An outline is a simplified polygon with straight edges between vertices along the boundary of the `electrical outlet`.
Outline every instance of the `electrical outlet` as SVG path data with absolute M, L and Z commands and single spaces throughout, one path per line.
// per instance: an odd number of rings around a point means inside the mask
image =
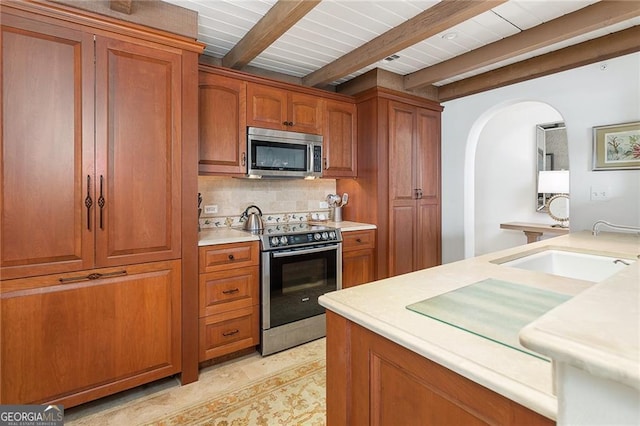
M 218 213 L 218 206 L 216 205 L 205 205 L 204 208 L 204 213 L 207 214 L 214 214 Z
M 590 199 L 593 201 L 601 201 L 608 200 L 609 198 L 609 192 L 607 188 L 602 187 L 598 187 L 592 186 L 591 188 L 590 195 Z
M 328 203 L 326 201 L 323 201 L 319 202 L 319 208 L 326 209 L 324 208 L 328 208 Z

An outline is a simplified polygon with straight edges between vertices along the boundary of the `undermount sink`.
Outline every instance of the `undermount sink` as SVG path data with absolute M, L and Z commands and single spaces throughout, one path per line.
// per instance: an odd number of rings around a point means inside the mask
M 584 280 L 594 282 L 600 282 L 620 271 L 627 266 L 635 262 L 635 260 L 626 258 L 574 252 L 555 249 L 549 249 L 543 251 L 523 256 L 513 260 L 501 262 L 499 259 L 493 262 L 505 266 L 546 273 L 570 278 Z

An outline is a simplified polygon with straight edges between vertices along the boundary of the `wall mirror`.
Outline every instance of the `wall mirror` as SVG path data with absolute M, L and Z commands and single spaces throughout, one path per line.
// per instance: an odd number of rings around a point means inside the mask
M 567 227 L 567 223 L 569 220 L 569 197 L 565 194 L 560 194 L 552 196 L 548 203 L 548 213 L 552 218 L 560 223 L 551 226 L 563 227 Z
M 536 166 L 536 188 L 538 188 L 538 178 L 540 171 L 569 170 L 568 143 L 565 124 L 564 122 L 549 123 L 536 125 L 536 143 L 537 147 Z M 550 193 L 536 193 L 536 211 L 541 212 L 547 212 L 547 204 L 551 197 L 556 194 Z

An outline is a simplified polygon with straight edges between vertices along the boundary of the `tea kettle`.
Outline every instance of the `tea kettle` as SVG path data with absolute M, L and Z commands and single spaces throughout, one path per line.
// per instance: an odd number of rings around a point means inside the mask
M 264 224 L 262 218 L 262 211 L 256 205 L 251 205 L 242 213 L 241 218 L 245 218 L 243 229 L 250 231 L 256 231 L 263 230 Z M 256 214 L 255 212 L 250 213 L 248 212 L 252 209 L 258 210 Z

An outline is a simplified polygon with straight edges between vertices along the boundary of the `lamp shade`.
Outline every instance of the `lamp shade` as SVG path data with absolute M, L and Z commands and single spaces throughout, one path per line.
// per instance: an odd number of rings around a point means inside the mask
M 553 194 L 569 194 L 569 170 L 561 170 L 559 171 L 540 171 L 538 181 L 538 193 Z

